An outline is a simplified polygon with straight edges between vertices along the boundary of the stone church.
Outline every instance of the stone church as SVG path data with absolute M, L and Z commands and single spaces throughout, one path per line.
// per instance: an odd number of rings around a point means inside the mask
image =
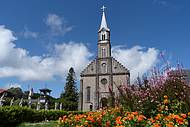
M 98 31 L 98 42 L 97 57 L 81 72 L 80 89 L 79 106 L 79 110 L 83 111 L 87 111 L 96 110 L 103 107 L 108 106 L 108 98 L 110 95 L 110 90 L 113 91 L 115 96 L 116 96 L 118 91 L 116 85 L 124 85 L 129 84 L 130 80 L 130 73 L 128 69 L 126 68 L 114 58 L 112 57 L 111 52 L 110 34 L 110 30 L 107 24 L 106 20 L 105 11 L 104 12 L 105 7 L 103 5 L 103 11 L 101 23 L 100 27 Z

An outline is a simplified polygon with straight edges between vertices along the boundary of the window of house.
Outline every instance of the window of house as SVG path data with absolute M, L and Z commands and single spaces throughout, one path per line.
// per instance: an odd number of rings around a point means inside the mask
M 85 89 L 87 90 L 87 95 L 86 93 L 87 97 L 87 101 L 90 101 L 90 87 L 89 86 Z

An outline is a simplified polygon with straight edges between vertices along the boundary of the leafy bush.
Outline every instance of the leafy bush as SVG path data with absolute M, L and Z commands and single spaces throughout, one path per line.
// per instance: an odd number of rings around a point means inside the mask
M 72 114 L 82 114 L 83 112 L 65 111 L 53 110 L 36 110 L 25 107 L 13 106 L 6 106 L 4 107 L 0 107 L 0 122 L 1 126 L 13 126 L 23 122 L 40 122 L 46 120 L 57 120 L 60 116 Z

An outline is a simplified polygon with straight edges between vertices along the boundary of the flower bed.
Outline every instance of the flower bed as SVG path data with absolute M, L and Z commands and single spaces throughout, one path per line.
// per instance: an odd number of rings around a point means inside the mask
M 59 118 L 59 122 L 58 126 L 61 127 L 110 127 L 114 126 L 119 127 L 166 127 L 179 127 L 177 126 L 183 127 L 187 127 L 188 125 L 188 119 L 190 119 L 190 113 L 187 114 L 176 112 L 175 108 L 172 107 L 177 105 L 172 103 L 171 103 L 167 96 L 164 96 L 164 100 L 163 101 L 158 107 L 153 116 L 146 117 L 146 116 L 139 112 L 131 112 L 125 111 L 125 109 L 121 107 L 111 108 L 112 109 L 101 110 L 94 112 L 88 112 L 83 114 L 79 114 L 73 115 L 75 114 L 66 115 L 62 117 Z
M 99 126 L 105 127 L 109 127 L 113 126 L 120 127 L 137 127 L 135 126 L 143 127 L 141 126 L 150 127 L 159 127 L 163 126 L 168 127 L 172 127 L 176 126 L 185 127 L 188 125 L 188 121 L 187 119 L 189 116 L 185 114 L 171 114 L 167 115 L 161 114 L 157 114 L 155 117 L 147 118 L 145 116 L 138 112 L 130 112 L 122 111 L 122 109 L 120 108 L 113 108 L 115 109 L 110 109 L 101 111 L 93 112 L 89 112 L 85 114 L 73 115 L 64 116 L 59 118 L 59 127 L 71 127 L 69 126 L 78 127 L 101 127 Z

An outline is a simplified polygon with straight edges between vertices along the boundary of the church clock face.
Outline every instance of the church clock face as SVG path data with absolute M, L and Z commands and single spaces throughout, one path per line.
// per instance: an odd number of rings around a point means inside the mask
M 104 79 L 101 79 L 101 83 L 104 85 L 108 84 L 107 83 L 107 79 L 106 78 L 102 78 Z

